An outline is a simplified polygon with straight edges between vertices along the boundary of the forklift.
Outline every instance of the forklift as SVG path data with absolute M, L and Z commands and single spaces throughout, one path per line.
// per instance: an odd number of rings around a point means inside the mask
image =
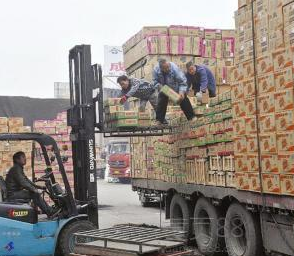
M 91 65 L 91 50 L 90 45 L 78 45 L 71 49 L 69 53 L 70 107 L 67 112 L 67 123 L 71 128 L 72 154 L 74 170 L 74 196 L 71 190 L 63 164 L 63 160 L 56 142 L 52 137 L 39 133 L 0 134 L 0 141 L 31 141 L 40 145 L 44 160 L 47 167 L 44 171 L 44 175 L 33 182 L 45 182 L 46 189 L 43 193 L 49 196 L 59 212 L 58 218 L 51 220 L 38 214 L 38 210 L 28 201 L 20 200 L 8 200 L 6 196 L 6 190 L 4 178 L 0 179 L 0 256 L 68 256 L 74 252 L 75 244 L 88 241 L 89 237 L 75 237 L 74 234 L 99 228 L 98 221 L 97 181 L 96 176 L 95 133 L 103 133 L 105 137 L 161 136 L 171 132 L 154 128 L 132 128 L 125 130 L 116 130 L 106 129 L 103 122 L 103 103 L 102 70 L 101 65 Z M 58 184 L 55 180 L 51 165 L 52 161 L 57 161 L 64 185 Z M 53 152 L 54 157 L 50 156 Z

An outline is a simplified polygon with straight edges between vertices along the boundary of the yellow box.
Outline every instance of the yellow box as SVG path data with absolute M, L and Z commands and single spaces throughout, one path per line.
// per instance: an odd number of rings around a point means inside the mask
M 281 174 L 280 177 L 281 190 L 281 194 L 285 195 L 289 195 L 293 196 L 294 194 L 294 175 L 285 174 Z
M 234 150 L 235 154 L 239 154 L 246 153 L 247 151 L 247 145 L 246 136 L 241 136 L 243 137 L 238 137 L 234 138 Z
M 276 128 L 275 121 L 275 114 L 273 113 L 269 114 L 263 114 L 259 116 L 260 132 L 262 133 L 266 133 L 275 132 Z
M 269 73 L 262 76 L 259 76 L 257 80 L 258 86 L 258 93 L 261 94 L 266 93 L 275 92 L 276 88 L 275 87 L 275 82 L 273 73 Z
M 251 173 L 252 172 L 248 173 L 249 188 L 248 190 L 250 191 L 259 192 L 261 191 L 260 176 L 258 172 L 253 172 Z
M 247 157 L 246 163 L 246 167 L 245 169 L 250 172 L 258 172 L 259 170 L 259 159 L 258 154 L 248 154 Z
M 294 83 L 293 67 L 291 67 L 275 72 L 274 77 L 276 89 L 276 91 L 280 91 L 288 89 L 293 89 Z
M 288 110 L 290 111 L 286 111 L 278 113 L 275 114 L 276 126 L 277 133 L 278 132 L 290 131 L 294 130 L 294 110 Z
M 270 94 L 265 94 L 258 97 L 258 101 L 260 113 L 261 114 L 271 113 L 275 111 L 275 100 L 274 93 L 268 93 Z
M 278 157 L 278 168 L 280 173 L 289 174 L 294 174 L 294 154 L 292 153 L 288 153 L 286 154 L 279 154 Z
M 277 113 L 280 112 L 294 109 L 294 96 L 293 89 L 294 88 L 286 90 L 277 92 L 274 94 L 275 104 L 275 110 Z
M 249 116 L 251 117 L 246 117 L 245 119 L 246 131 L 246 135 L 252 135 L 257 133 L 257 129 L 256 118 L 255 116 Z
M 248 154 L 257 153 L 258 151 L 258 147 L 257 136 L 255 135 L 251 136 L 247 136 L 247 152 Z
M 236 188 L 242 190 L 249 190 L 250 186 L 249 185 L 249 181 L 248 174 L 246 173 L 241 173 L 237 172 L 235 173 L 236 183 Z
M 9 117 L 8 120 L 8 126 L 11 127 L 19 126 L 23 126 L 23 118 L 21 117 Z
M 0 126 L 7 126 L 8 124 L 8 118 L 6 117 L 0 117 Z
M 246 115 L 251 116 L 256 114 L 256 102 L 255 97 L 253 97 L 245 99 L 244 104 L 245 102 L 245 111 Z
M 273 64 L 272 57 L 271 55 L 265 55 L 258 58 L 257 59 L 257 71 L 258 75 L 267 74 L 265 73 L 273 72 L 274 68 Z
M 280 154 L 292 152 L 294 152 L 294 133 L 292 132 L 284 132 L 282 133 L 277 133 L 276 138 L 277 136 L 277 149 L 279 153 Z
M 249 98 L 255 95 L 256 93 L 255 85 L 254 80 L 255 79 L 247 79 L 249 80 L 244 80 L 243 83 L 243 88 L 244 96 L 245 98 Z
M 264 154 L 262 155 L 261 156 L 261 162 L 262 172 L 265 173 L 279 173 L 278 162 L 278 156 L 275 154 Z

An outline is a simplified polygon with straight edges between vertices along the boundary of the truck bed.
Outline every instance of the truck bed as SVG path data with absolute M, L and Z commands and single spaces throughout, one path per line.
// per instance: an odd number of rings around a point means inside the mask
M 248 205 L 273 208 L 284 210 L 294 210 L 294 197 L 290 196 L 270 194 L 263 194 L 255 192 L 245 191 L 238 190 L 234 188 L 220 187 L 204 185 L 190 184 L 185 184 L 166 182 L 158 180 L 147 179 L 133 178 L 132 181 L 132 185 L 134 190 L 146 189 L 151 191 L 166 192 L 171 189 L 175 190 L 179 193 L 186 195 L 191 195 L 196 192 L 202 194 L 207 197 L 212 198 L 219 200 L 226 198 L 236 198 L 239 202 L 244 203 Z

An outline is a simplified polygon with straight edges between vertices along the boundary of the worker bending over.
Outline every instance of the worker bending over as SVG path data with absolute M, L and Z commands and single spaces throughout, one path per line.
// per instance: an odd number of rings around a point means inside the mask
M 117 82 L 121 87 L 122 88 L 121 93 L 121 104 L 124 104 L 127 100 L 128 98 L 132 97 L 139 98 L 140 100 L 140 104 L 139 111 L 145 111 L 146 105 L 149 100 L 150 103 L 156 112 L 157 104 L 157 94 L 155 89 L 153 85 L 150 83 L 144 80 L 135 78 L 128 78 L 127 76 L 123 75 L 121 76 L 117 78 Z
M 197 117 L 195 115 L 190 101 L 187 97 L 186 93 L 188 88 L 187 84 L 187 80 L 184 74 L 175 63 L 169 62 L 165 59 L 161 59 L 155 67 L 153 73 L 153 82 L 155 87 L 158 88 L 159 93 L 158 96 L 158 104 L 156 114 L 156 124 L 160 126 L 164 124 L 165 117 L 167 109 L 168 102 L 169 98 L 160 91 L 163 85 L 167 85 L 176 92 L 180 94 L 180 106 L 186 117 L 189 121 Z
M 203 94 L 207 92 L 207 88 L 209 93 L 209 97 L 215 97 L 216 95 L 216 84 L 214 76 L 211 71 L 207 66 L 203 65 L 196 65 L 189 61 L 186 65 L 187 71 L 186 75 L 188 87 L 188 90 L 192 87 L 193 90 L 198 102 L 202 103 Z
M 52 208 L 45 202 L 41 195 L 42 191 L 46 187 L 39 186 L 30 181 L 24 173 L 24 167 L 26 164 L 26 157 L 24 152 L 20 151 L 13 155 L 13 162 L 14 164 L 12 168 L 10 168 L 6 177 L 6 182 L 8 198 L 8 201 L 18 199 L 29 200 L 33 200 L 34 204 L 41 209 L 43 213 L 47 214 L 48 217 L 52 216 L 54 212 Z

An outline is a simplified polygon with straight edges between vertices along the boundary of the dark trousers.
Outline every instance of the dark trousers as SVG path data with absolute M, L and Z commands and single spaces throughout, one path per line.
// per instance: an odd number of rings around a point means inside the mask
M 39 207 L 42 211 L 44 213 L 48 215 L 49 217 L 50 213 L 51 215 L 52 209 L 45 201 L 39 193 L 36 193 L 25 190 L 21 190 L 19 191 L 13 192 L 13 194 L 9 196 L 8 200 L 11 199 L 11 200 L 18 199 L 29 200 L 33 200 L 34 204 Z
M 169 100 L 167 96 L 162 93 L 159 93 L 158 98 L 158 102 L 156 114 L 156 120 L 162 122 L 165 120 L 166 111 L 167 111 L 168 100 Z M 181 101 L 180 106 L 185 115 L 188 120 L 191 120 L 194 116 L 195 118 L 195 114 L 192 107 L 190 100 L 189 100 L 186 95 L 185 98 Z

